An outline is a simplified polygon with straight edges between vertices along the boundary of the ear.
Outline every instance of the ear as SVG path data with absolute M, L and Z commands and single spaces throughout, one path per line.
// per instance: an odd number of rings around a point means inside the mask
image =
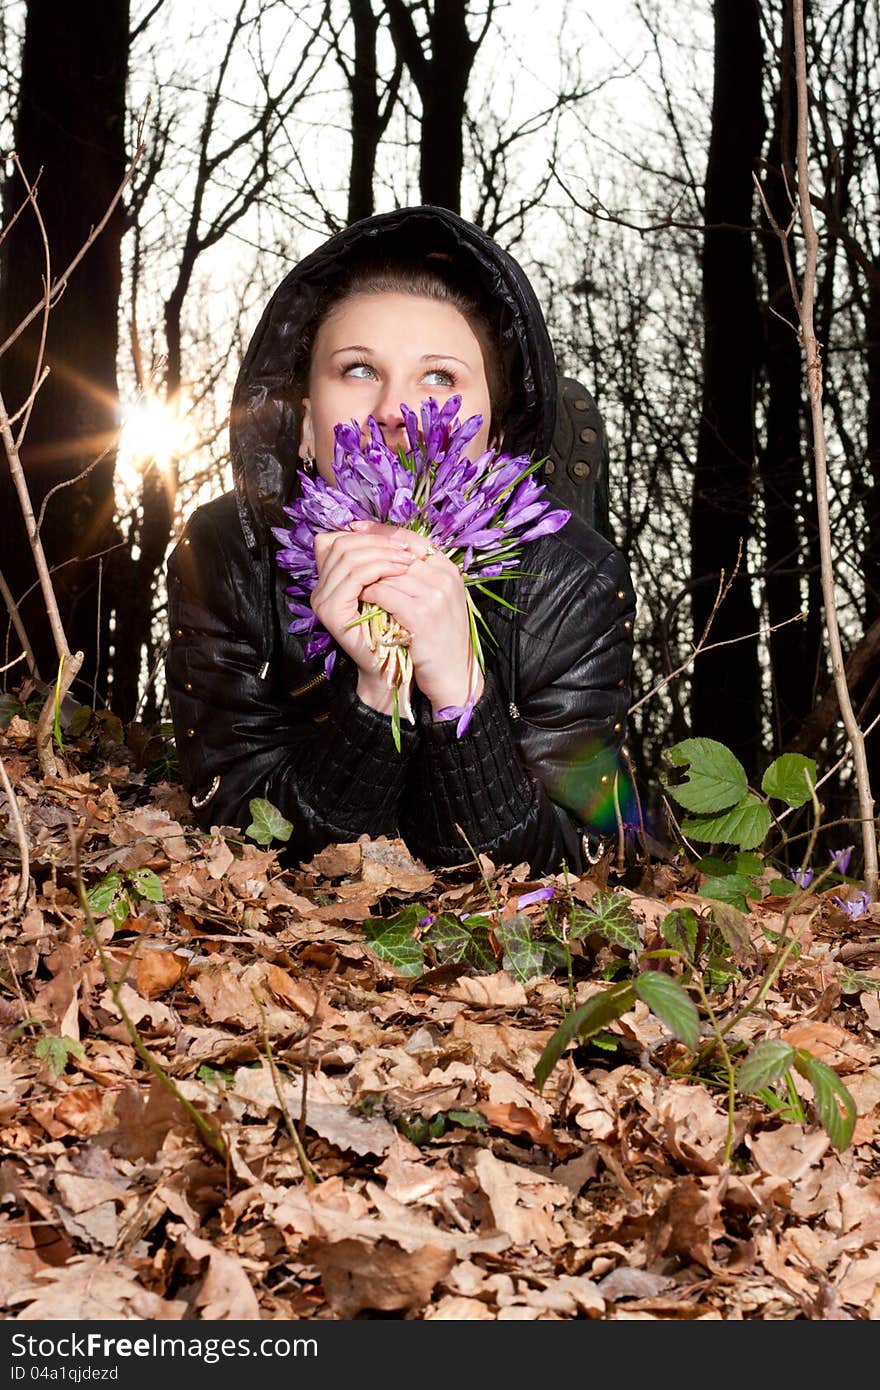
M 300 442 L 298 450 L 299 457 L 304 460 L 315 455 L 315 449 L 314 432 L 310 401 L 307 397 L 302 400 L 302 421 Z

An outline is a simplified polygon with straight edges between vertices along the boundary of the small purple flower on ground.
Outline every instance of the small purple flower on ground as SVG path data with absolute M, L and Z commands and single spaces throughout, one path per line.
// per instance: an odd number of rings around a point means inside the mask
M 832 869 L 836 869 L 840 875 L 845 876 L 848 869 L 853 849 L 852 844 L 844 849 L 836 851 L 834 850 L 829 851 Z
M 814 876 L 814 870 L 808 867 L 788 870 L 788 875 L 798 887 L 804 889 L 808 888 Z
M 430 926 L 435 920 L 435 914 L 428 914 L 419 919 L 418 926 L 423 927 Z
M 553 898 L 556 890 L 554 886 L 550 885 L 534 890 L 521 896 L 517 899 L 516 906 L 517 912 L 525 907 L 537 902 L 547 901 Z
M 870 900 L 867 892 L 861 890 L 851 899 L 847 900 L 835 895 L 833 900 L 848 917 L 854 920 L 867 915 L 870 907 Z

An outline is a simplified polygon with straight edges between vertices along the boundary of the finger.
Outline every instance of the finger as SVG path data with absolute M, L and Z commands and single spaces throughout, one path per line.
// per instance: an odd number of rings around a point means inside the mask
M 410 547 L 402 543 L 372 536 L 345 537 L 346 544 L 342 541 L 328 545 L 320 556 L 315 552 L 319 575 L 323 577 L 326 573 L 338 568 L 349 568 L 363 562 L 372 562 L 383 557 L 390 564 L 409 564 L 415 559 L 414 553 Z

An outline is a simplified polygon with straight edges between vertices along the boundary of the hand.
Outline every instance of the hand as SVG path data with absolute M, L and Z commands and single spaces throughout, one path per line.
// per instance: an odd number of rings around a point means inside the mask
M 415 556 L 413 562 L 395 574 L 384 575 L 366 584 L 360 596 L 366 601 L 380 605 L 411 633 L 409 648 L 415 683 L 430 702 L 435 713 L 445 706 L 464 706 L 470 697 L 478 699 L 484 687 L 484 681 L 472 648 L 466 590 L 461 573 L 453 563 L 433 548 L 424 536 L 397 527 L 369 522 L 357 522 L 353 524 L 363 536 L 377 540 L 404 535 Z
M 311 607 L 324 627 L 355 663 L 359 671 L 358 694 L 365 702 L 388 714 L 391 710 L 391 691 L 377 670 L 377 662 L 365 635 L 363 623 L 349 628 L 348 624 L 359 617 L 359 603 L 367 587 L 379 581 L 389 582 L 407 571 L 418 553 L 408 538 L 413 534 L 396 527 L 377 527 L 368 531 L 354 530 L 320 533 L 315 537 L 315 554 L 319 578 L 311 593 Z

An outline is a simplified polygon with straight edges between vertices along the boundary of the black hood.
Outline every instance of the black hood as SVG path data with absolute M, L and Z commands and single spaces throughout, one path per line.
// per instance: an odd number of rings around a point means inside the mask
M 366 249 L 417 259 L 439 253 L 460 262 L 476 280 L 504 349 L 513 403 L 502 421 L 505 452 L 545 455 L 550 447 L 556 410 L 556 363 L 544 317 L 531 285 L 516 261 L 479 229 L 447 209 L 426 205 L 373 216 L 354 223 L 336 234 L 290 270 L 270 300 L 251 339 L 234 388 L 230 432 L 234 483 L 243 528 L 249 546 L 258 546 L 268 526 L 284 523 L 281 505 L 290 500 L 298 456 L 301 423 L 292 390 L 292 367 L 320 296 L 347 269 L 350 258 Z

